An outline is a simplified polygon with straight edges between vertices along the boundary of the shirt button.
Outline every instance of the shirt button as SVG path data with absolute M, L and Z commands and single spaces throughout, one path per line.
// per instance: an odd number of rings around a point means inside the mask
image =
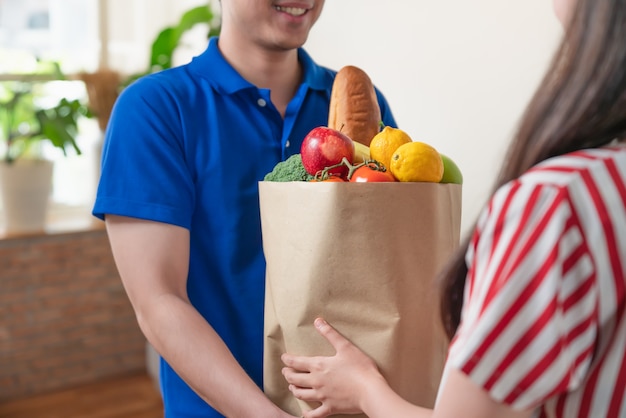
M 285 147 L 288 147 L 286 148 L 290 147 L 290 142 L 288 139 L 285 144 Z
M 260 107 L 264 107 L 268 104 L 267 103 L 263 98 L 259 98 L 257 101 L 257 103 Z

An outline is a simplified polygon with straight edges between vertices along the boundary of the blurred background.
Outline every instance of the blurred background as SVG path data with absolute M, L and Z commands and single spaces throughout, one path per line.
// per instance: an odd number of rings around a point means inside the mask
M 154 373 L 154 356 L 138 331 L 114 267 L 103 229 L 90 215 L 98 174 L 101 141 L 110 105 L 121 88 L 137 76 L 155 70 L 152 51 L 167 28 L 177 28 L 179 37 L 167 65 L 181 65 L 205 49 L 208 31 L 219 29 L 219 2 L 194 0 L 0 0 L 0 117 L 8 111 L 16 92 L 24 90 L 35 108 L 48 108 L 63 99 L 80 101 L 88 110 L 87 117 L 79 117 L 73 137 L 81 154 L 72 145 L 64 149 L 43 143 L 36 147 L 37 154 L 54 162 L 51 198 L 46 209 L 44 228 L 23 234 L 7 232 L 4 216 L 0 216 L 0 333 L 0 418 L 20 416 L 3 410 L 2 405 L 11 400 L 135 371 Z M 455 160 L 464 174 L 462 232 L 466 234 L 486 199 L 501 164 L 503 153 L 527 104 L 548 65 L 562 33 L 550 0 L 326 0 L 325 8 L 305 47 L 318 63 L 336 69 L 348 64 L 362 67 L 388 99 L 400 127 L 417 140 L 428 143 Z M 0 134 L 0 156 L 7 152 L 5 128 Z M 7 202 L 0 202 L 0 215 L 7 213 Z

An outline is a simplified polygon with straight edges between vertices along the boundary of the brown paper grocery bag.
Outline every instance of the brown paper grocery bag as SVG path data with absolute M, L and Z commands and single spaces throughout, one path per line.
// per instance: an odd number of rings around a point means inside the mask
M 281 372 L 283 365 L 279 357 L 285 352 L 301 355 L 333 355 L 335 350 L 315 331 L 312 323 L 320 315 L 374 359 L 393 389 L 410 402 L 427 407 L 433 407 L 448 345 L 439 318 L 439 298 L 435 276 L 460 242 L 461 186 L 454 184 L 422 183 L 367 183 L 263 182 L 259 183 L 263 247 L 267 263 L 266 278 L 264 362 L 264 390 L 271 400 L 288 412 L 297 416 L 315 406 L 297 400 L 290 393 Z

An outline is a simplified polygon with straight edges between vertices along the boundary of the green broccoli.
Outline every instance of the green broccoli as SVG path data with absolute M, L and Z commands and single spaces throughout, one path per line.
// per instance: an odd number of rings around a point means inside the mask
M 271 172 L 264 177 L 264 181 L 284 182 L 297 181 L 306 181 L 310 180 L 314 177 L 307 173 L 302 163 L 302 159 L 300 154 L 295 154 L 283 161 L 277 163 Z

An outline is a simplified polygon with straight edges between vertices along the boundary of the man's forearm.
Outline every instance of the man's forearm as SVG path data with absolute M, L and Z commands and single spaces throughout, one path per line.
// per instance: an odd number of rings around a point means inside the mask
M 278 417 L 278 409 L 269 400 L 240 366 L 223 341 L 197 311 L 186 301 L 174 295 L 166 294 L 154 299 L 138 312 L 140 327 L 150 342 L 183 379 L 199 396 L 225 416 L 232 417 L 244 417 L 257 416 Z

